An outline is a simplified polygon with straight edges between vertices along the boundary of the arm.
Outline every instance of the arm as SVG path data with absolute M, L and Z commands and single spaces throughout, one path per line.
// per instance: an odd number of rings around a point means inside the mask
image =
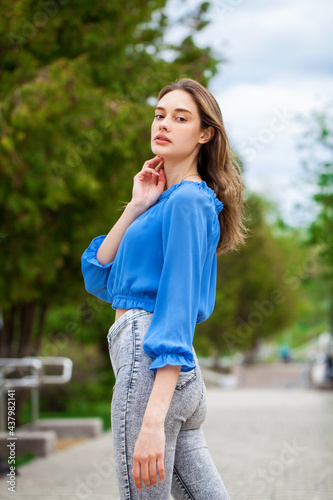
M 135 484 L 138 490 L 142 491 L 142 486 L 140 474 L 145 485 L 149 487 L 157 484 L 156 464 L 158 469 L 160 481 L 163 482 L 165 477 L 164 466 L 164 456 L 165 444 L 164 423 L 172 398 L 178 378 L 180 372 L 181 366 L 175 366 L 167 365 L 157 370 L 156 376 L 151 394 L 145 412 L 140 433 L 135 445 L 133 457 L 133 468 L 132 472 Z
M 163 255 L 164 261 L 152 320 L 143 343 L 143 350 L 154 359 L 150 367 L 157 374 L 144 416 L 141 429 L 134 449 L 132 474 L 136 487 L 140 492 L 142 487 L 140 474 L 145 485 L 149 487 L 157 484 L 156 464 L 159 473 L 160 481 L 164 480 L 164 455 L 165 443 L 164 424 L 181 368 L 185 371 L 189 371 L 195 367 L 191 347 L 199 306 L 201 275 L 207 252 L 208 231 L 207 226 L 212 216 L 211 200 L 197 192 L 194 197 L 190 187 L 183 186 L 166 203 L 162 226 Z
M 132 194 L 132 199 L 127 205 L 122 215 L 107 235 L 96 237 L 82 255 L 82 269 L 86 290 L 90 293 L 107 302 L 112 302 L 112 298 L 108 290 L 108 282 L 115 257 L 122 239 L 126 231 L 133 221 L 155 202 L 162 192 L 165 184 L 165 178 L 163 170 L 164 166 L 161 157 L 157 157 L 146 162 L 141 170 L 134 178 L 134 184 Z M 158 179 L 157 185 L 156 178 Z
M 103 265 L 105 265 L 113 261 L 115 257 L 120 243 L 127 229 L 137 217 L 139 217 L 145 210 L 141 205 L 135 202 L 131 201 L 127 205 L 124 211 L 121 216 L 116 223 L 109 232 L 99 248 L 96 256 L 99 262 Z
M 120 243 L 127 229 L 134 220 L 156 202 L 158 198 L 163 191 L 165 183 L 165 178 L 163 170 L 164 166 L 162 158 L 158 156 L 153 159 L 146 161 L 142 169 L 134 178 L 134 183 L 131 202 L 127 205 L 122 215 L 118 221 L 110 231 L 98 250 L 97 257 L 101 264 L 106 264 L 114 260 L 116 254 Z M 156 178 L 158 181 L 156 185 Z
M 203 268 L 206 260 L 211 220 L 213 215 L 211 201 L 205 194 L 198 191 L 194 192 L 189 184 L 178 188 L 166 203 L 163 216 L 162 229 L 163 255 L 163 265 L 152 319 L 143 343 L 143 349 L 153 360 L 149 368 L 154 371 L 166 365 L 182 366 L 181 372 L 189 371 L 195 368 L 192 350 L 192 343 L 199 309 Z

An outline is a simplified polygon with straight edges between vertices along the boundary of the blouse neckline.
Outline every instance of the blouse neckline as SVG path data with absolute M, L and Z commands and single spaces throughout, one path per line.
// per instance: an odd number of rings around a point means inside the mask
M 215 205 L 216 210 L 218 214 L 220 213 L 223 207 L 223 203 L 218 199 L 214 190 L 207 186 L 206 181 L 192 181 L 182 180 L 180 183 L 174 184 L 168 189 L 162 192 L 158 199 L 158 201 L 169 197 L 173 191 L 182 185 L 186 183 L 191 183 L 196 185 L 201 189 L 209 194 L 213 200 Z

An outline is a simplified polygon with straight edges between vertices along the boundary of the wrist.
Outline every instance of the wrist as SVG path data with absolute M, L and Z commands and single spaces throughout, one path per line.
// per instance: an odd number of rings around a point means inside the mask
M 164 429 L 164 427 L 165 419 L 160 419 L 150 418 L 148 417 L 143 419 L 141 427 L 142 431 L 147 432 L 156 431 L 154 430 Z
M 146 412 L 143 418 L 142 425 L 142 427 L 148 430 L 154 428 L 160 427 L 164 427 L 165 420 L 165 416 L 164 412 L 159 412 L 155 410 L 153 413 L 148 413 Z
M 138 216 L 140 215 L 147 210 L 148 206 L 147 208 L 143 203 L 132 200 L 127 204 L 126 209 L 126 211 L 128 211 L 132 213 L 136 216 Z

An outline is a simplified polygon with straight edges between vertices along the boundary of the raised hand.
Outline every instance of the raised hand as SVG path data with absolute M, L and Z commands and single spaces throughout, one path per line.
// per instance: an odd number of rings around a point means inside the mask
M 134 184 L 132 192 L 132 202 L 138 205 L 144 206 L 148 208 L 156 202 L 162 192 L 164 191 L 166 180 L 164 172 L 164 160 L 161 156 L 157 156 L 152 159 L 145 162 L 141 171 L 136 174 L 134 178 Z

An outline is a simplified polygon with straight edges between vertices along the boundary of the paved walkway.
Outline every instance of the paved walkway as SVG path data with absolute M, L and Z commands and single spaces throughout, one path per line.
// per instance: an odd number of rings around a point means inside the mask
M 232 500 L 333 500 L 333 393 L 302 389 L 208 389 L 208 413 L 204 426 L 208 446 L 219 470 Z M 20 468 L 20 475 L 17 479 L 16 493 L 8 493 L 5 479 L 0 480 L 0 498 L 6 500 L 119 500 L 116 484 L 113 462 L 111 432 L 96 438 L 57 452 L 47 458 L 37 459 Z

